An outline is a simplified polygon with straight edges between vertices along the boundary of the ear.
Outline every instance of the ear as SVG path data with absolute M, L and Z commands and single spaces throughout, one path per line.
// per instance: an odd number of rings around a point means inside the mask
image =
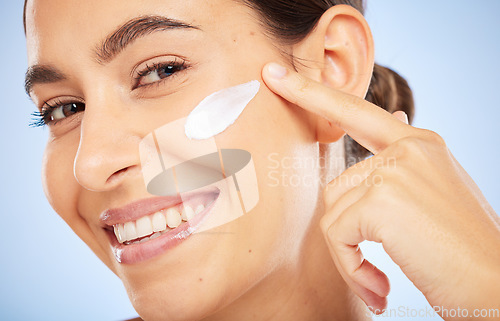
M 305 39 L 293 46 L 293 55 L 299 59 L 295 61 L 304 62 L 305 69 L 297 65 L 298 71 L 315 80 L 331 87 L 362 98 L 366 95 L 371 80 L 374 64 L 374 49 L 373 38 L 368 24 L 360 12 L 348 5 L 335 5 L 325 12 L 320 19 L 317 25 Z M 342 129 L 331 124 L 323 118 L 318 118 L 316 122 L 317 140 L 322 143 L 330 143 L 342 138 L 345 133 Z

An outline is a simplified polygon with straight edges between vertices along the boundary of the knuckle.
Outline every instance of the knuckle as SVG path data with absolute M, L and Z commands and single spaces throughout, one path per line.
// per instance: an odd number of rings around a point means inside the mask
M 409 136 L 401 139 L 397 141 L 393 144 L 393 151 L 397 159 L 420 158 L 425 157 L 425 149 L 423 145 L 423 140 L 417 137 L 413 136 Z
M 325 234 L 328 239 L 330 243 L 334 249 L 338 247 L 338 245 L 342 243 L 342 239 L 341 234 L 338 230 L 338 224 L 334 223 L 333 224 L 332 223 L 326 231 L 325 229 Z
M 382 184 L 383 184 L 385 178 L 384 175 L 380 169 L 378 169 L 369 175 L 365 181 L 366 184 L 369 188 L 378 186 Z
M 301 76 L 300 75 L 297 79 L 296 87 L 298 92 L 301 97 L 304 97 L 305 95 L 309 90 L 311 86 L 310 80 L 305 77 Z
M 397 171 L 392 169 L 385 168 L 375 170 L 368 178 L 369 189 L 366 193 L 366 198 L 372 201 L 379 201 L 393 195 L 397 192 L 398 181 L 399 179 Z
M 319 224 L 320 228 L 325 236 L 328 237 L 328 231 L 332 224 L 331 219 L 328 215 L 324 215 L 320 220 Z
M 433 131 L 424 129 L 418 129 L 418 134 L 415 136 L 408 136 L 400 139 L 391 145 L 391 154 L 398 160 L 408 161 L 413 164 L 422 164 L 431 162 L 433 153 L 447 151 L 447 147 L 445 141 L 440 135 Z
M 346 95 L 342 97 L 339 105 L 340 109 L 340 115 L 337 126 L 342 126 L 342 120 L 355 118 L 359 113 L 360 108 L 360 103 L 358 98 L 354 96 Z
M 289 95 L 291 98 L 291 102 L 296 105 L 301 105 L 309 100 L 313 90 L 312 81 L 306 77 L 298 74 L 294 76 L 292 83 L 294 84 L 289 88 Z
M 325 204 L 325 208 L 328 210 L 332 206 L 334 201 L 333 192 L 333 184 L 332 186 L 333 181 L 329 183 L 328 183 L 326 187 L 324 188 L 323 193 L 323 199 Z
M 446 146 L 446 144 L 442 136 L 441 136 L 437 133 L 431 130 L 423 129 L 421 131 L 422 138 L 426 141 L 431 143 L 435 145 L 442 146 Z

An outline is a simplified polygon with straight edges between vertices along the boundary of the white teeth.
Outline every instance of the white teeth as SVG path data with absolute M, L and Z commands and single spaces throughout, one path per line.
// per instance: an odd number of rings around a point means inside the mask
M 182 220 L 187 221 L 189 221 L 193 216 L 194 218 L 195 213 L 191 207 L 187 205 L 183 207 L 182 213 L 182 217 L 181 215 Z
M 140 240 L 132 243 L 143 243 L 150 240 L 150 237 L 145 237 Z
M 205 209 L 205 206 L 202 204 L 200 204 L 196 207 L 195 214 L 199 214 L 201 212 Z
M 205 209 L 204 204 L 198 204 L 195 210 L 189 205 L 184 205 L 181 213 L 174 207 L 154 213 L 154 214 L 142 217 L 135 221 L 117 224 L 113 225 L 114 233 L 119 243 L 133 244 L 146 242 L 162 235 L 174 228 L 178 227 L 183 221 L 188 221 Z M 132 241 L 139 238 L 143 238 L 140 240 Z
M 154 239 L 160 236 L 162 234 L 158 232 L 156 233 L 155 233 L 149 237 L 150 240 Z
M 124 231 L 125 231 L 124 235 L 124 239 L 127 241 L 132 240 L 137 238 L 137 232 L 135 222 L 128 222 L 124 224 Z
M 118 224 L 114 225 L 114 232 L 120 244 L 124 242 L 123 234 L 124 234 L 123 224 Z
M 156 232 L 160 232 L 166 229 L 166 220 L 165 215 L 161 212 L 155 212 L 157 213 L 153 214 L 152 219 L 153 231 Z
M 150 216 L 146 216 L 139 218 L 136 222 L 137 237 L 142 237 L 147 236 L 153 233 L 152 223 L 151 220 Z
M 166 212 L 166 220 L 167 224 L 170 228 L 174 228 L 178 227 L 181 223 L 182 221 L 180 213 L 176 210 L 172 208 L 169 208 Z
M 121 239 L 121 242 L 124 242 L 125 240 L 125 235 L 124 224 L 118 224 L 118 231 L 120 235 Z

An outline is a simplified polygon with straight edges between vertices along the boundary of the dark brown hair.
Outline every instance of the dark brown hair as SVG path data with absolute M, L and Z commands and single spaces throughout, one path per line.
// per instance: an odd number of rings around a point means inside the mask
M 313 29 L 325 11 L 334 5 L 343 4 L 352 6 L 364 15 L 364 5 L 363 0 L 237 0 L 250 7 L 258 13 L 264 26 L 270 35 L 279 41 L 289 44 L 297 43 L 306 37 Z M 370 85 L 365 99 L 390 112 L 400 110 L 405 111 L 411 124 L 414 113 L 414 104 L 412 92 L 406 80 L 391 69 L 375 64 Z M 370 155 L 368 151 L 347 135 L 344 140 L 346 154 L 346 167 L 350 166 Z M 26 6 L 27 0 L 25 0 L 23 18 L 25 25 Z

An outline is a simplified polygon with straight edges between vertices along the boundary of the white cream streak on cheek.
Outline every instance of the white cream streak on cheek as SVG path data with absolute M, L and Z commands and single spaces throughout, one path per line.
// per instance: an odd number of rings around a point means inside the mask
M 256 95 L 260 88 L 260 82 L 255 79 L 250 82 L 224 89 L 211 94 L 202 100 L 192 111 L 187 117 L 185 125 L 185 133 L 188 138 L 200 140 L 207 139 L 216 135 L 222 132 L 235 122 L 248 104 Z

